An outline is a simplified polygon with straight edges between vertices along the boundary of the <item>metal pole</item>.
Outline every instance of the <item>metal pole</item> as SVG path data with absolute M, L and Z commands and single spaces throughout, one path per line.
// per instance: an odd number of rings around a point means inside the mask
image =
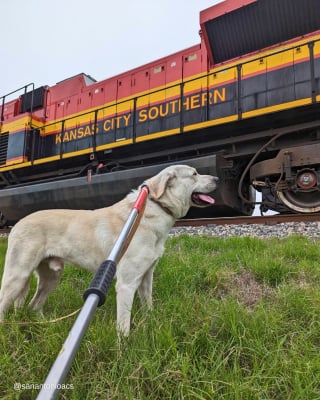
M 73 360 L 94 313 L 97 306 L 101 306 L 105 301 L 106 294 L 110 286 L 116 271 L 116 266 L 122 255 L 129 244 L 140 220 L 139 216 L 141 217 L 143 212 L 148 193 L 148 189 L 145 184 L 141 186 L 141 190 L 129 216 L 112 249 L 107 260 L 102 263 L 89 287 L 84 294 L 85 302 L 67 338 L 64 343 L 60 352 L 51 368 L 47 377 L 37 397 L 37 400 L 48 400 L 55 399 L 69 370 Z

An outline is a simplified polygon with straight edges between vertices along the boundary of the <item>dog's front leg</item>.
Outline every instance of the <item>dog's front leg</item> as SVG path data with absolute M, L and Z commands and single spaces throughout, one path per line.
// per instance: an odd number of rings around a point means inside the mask
M 131 310 L 136 289 L 133 286 L 122 283 L 118 281 L 116 285 L 117 299 L 117 328 L 118 332 L 124 336 L 128 336 L 130 331 Z
M 153 305 L 152 298 L 153 276 L 154 269 L 158 262 L 158 258 L 156 261 L 154 261 L 143 277 L 143 278 L 140 285 L 138 289 L 140 298 L 143 305 L 146 305 L 149 310 L 152 309 Z

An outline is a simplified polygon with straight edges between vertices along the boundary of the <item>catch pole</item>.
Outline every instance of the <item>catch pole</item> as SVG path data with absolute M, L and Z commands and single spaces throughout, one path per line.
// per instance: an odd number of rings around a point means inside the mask
M 37 400 L 48 400 L 55 399 L 63 385 L 64 380 L 71 366 L 73 360 L 94 313 L 95 308 L 104 304 L 107 292 L 111 284 L 116 271 L 116 266 L 122 256 L 126 250 L 138 226 L 144 210 L 149 190 L 146 184 L 143 184 L 136 201 L 132 208 L 131 212 L 110 253 L 108 259 L 101 264 L 89 287 L 84 294 L 84 298 L 85 302 L 58 355 L 37 397 Z

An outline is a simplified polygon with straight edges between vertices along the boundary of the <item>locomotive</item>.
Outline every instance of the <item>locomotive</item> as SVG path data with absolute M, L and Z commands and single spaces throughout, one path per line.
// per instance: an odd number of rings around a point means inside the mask
M 204 210 L 191 211 L 187 217 L 249 215 L 254 211 L 256 191 L 261 192 L 260 208 L 262 212 L 272 210 L 277 212 L 320 213 L 320 0 L 226 0 L 200 12 L 200 43 L 119 75 L 97 82 L 89 75 L 82 73 L 64 80 L 51 87 L 29 84 L 0 98 L 0 207 L 2 224 L 12 224 L 26 215 L 39 209 L 58 208 L 92 209 L 106 206 L 120 199 L 134 187 L 169 164 L 177 163 L 195 166 L 199 172 L 220 176 L 220 187 L 215 193 L 216 205 Z

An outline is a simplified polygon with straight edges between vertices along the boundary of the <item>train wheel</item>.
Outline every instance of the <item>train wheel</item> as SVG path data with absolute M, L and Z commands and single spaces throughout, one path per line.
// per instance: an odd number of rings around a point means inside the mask
M 319 192 L 302 192 L 282 191 L 278 191 L 277 194 L 278 198 L 290 209 L 296 212 L 303 213 L 313 213 L 320 212 L 320 196 Z
M 317 186 L 317 182 L 318 180 L 316 171 L 309 169 L 304 169 L 299 172 L 296 178 L 297 189 L 293 191 L 289 190 L 283 191 L 277 191 L 277 195 L 280 200 L 289 208 L 297 212 L 304 213 L 313 213 L 320 212 L 320 192 Z

